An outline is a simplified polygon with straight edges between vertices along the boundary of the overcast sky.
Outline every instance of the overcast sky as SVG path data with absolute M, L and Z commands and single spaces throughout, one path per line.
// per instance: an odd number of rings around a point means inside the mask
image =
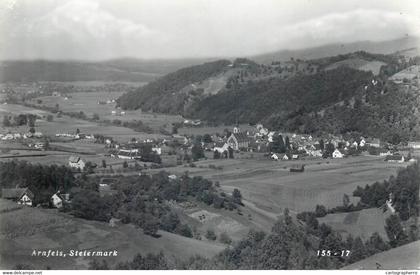
M 420 0 L 410 0 L 288 0 L 0 0 L 0 59 L 31 59 L 35 58 L 58 59 L 106 59 L 118 57 L 162 58 L 241 56 L 268 52 L 281 49 L 292 49 L 312 47 L 332 43 L 342 43 L 366 40 L 378 41 L 398 38 L 408 35 L 420 35 Z

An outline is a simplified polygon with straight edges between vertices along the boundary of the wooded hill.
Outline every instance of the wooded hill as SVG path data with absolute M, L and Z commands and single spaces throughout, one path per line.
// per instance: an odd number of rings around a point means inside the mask
M 393 55 L 372 54 L 365 52 L 357 52 L 349 54 L 313 60 L 292 60 L 285 62 L 274 62 L 270 65 L 259 64 L 247 59 L 237 59 L 233 62 L 222 60 L 182 69 L 167 75 L 133 92 L 128 93 L 119 98 L 118 103 L 124 109 L 140 109 L 148 111 L 178 114 L 188 117 L 201 119 L 213 124 L 249 123 L 253 124 L 261 122 L 274 129 L 316 134 L 324 133 L 341 134 L 352 132 L 363 135 L 377 137 L 394 143 L 420 137 L 419 119 L 415 115 L 418 111 L 418 95 L 413 87 L 407 88 L 387 80 L 389 76 L 414 64 L 420 63 L 419 58 L 411 58 L 408 62 L 404 57 Z M 210 85 L 215 82 L 219 83 L 218 89 L 207 92 Z

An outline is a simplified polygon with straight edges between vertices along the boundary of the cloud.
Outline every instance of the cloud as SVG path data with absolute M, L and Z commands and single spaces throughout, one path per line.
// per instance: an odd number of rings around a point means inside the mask
M 0 13 L 2 3 L 7 3 L 5 11 L 13 9 L 0 23 L 0 58 L 104 59 L 125 56 L 151 58 L 221 56 L 240 56 L 257 54 L 282 49 L 291 49 L 312 47 L 330 43 L 343 43 L 364 40 L 378 41 L 398 38 L 407 35 L 420 35 L 420 18 L 416 9 L 396 5 L 394 1 L 385 1 L 388 5 L 381 5 L 373 0 L 364 6 L 364 0 L 356 0 L 350 4 L 343 4 L 327 0 L 316 2 L 301 0 L 286 1 L 266 0 L 262 1 L 252 0 L 247 1 L 189 0 L 46 0 L 33 4 L 34 0 L 0 0 Z M 399 11 L 412 12 L 411 15 Z M 354 9 L 354 6 L 365 8 Z
M 10 32 L 9 43 L 22 48 L 20 52 L 22 55 L 37 56 L 53 58 L 87 58 L 92 59 L 113 57 L 116 53 L 120 55 L 137 55 L 136 51 L 142 51 L 153 48 L 158 44 L 167 42 L 166 35 L 158 31 L 152 29 L 142 24 L 136 23 L 126 19 L 116 17 L 109 12 L 100 8 L 98 3 L 91 1 L 72 0 L 57 7 L 44 15 L 25 22 L 17 26 Z M 31 47 L 28 50 L 23 47 Z
M 333 13 L 274 30 L 273 36 L 266 35 L 273 38 L 266 43 L 280 47 L 305 47 L 333 43 L 342 43 L 367 40 L 376 41 L 394 39 L 408 34 L 414 36 L 420 35 L 420 19 L 413 16 L 396 12 L 377 10 L 356 10 L 342 13 Z

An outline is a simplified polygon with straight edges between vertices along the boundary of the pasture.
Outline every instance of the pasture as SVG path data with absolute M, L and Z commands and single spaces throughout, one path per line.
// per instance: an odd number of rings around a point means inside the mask
M 342 269 L 351 270 L 371 270 L 378 269 L 378 263 L 380 265 L 379 269 L 387 270 L 415 270 L 420 269 L 420 241 L 416 241 L 414 242 L 373 255 L 361 261 L 346 266 Z
M 58 117 L 54 115 L 53 121 L 47 121 L 46 116 L 51 113 L 48 112 L 24 106 L 11 104 L 0 105 L 0 116 L 7 114 L 11 114 L 30 113 L 39 115 L 42 119 L 36 119 L 35 126 L 36 131 L 39 131 L 48 136 L 55 136 L 56 133 L 75 133 L 78 128 L 81 133 L 92 134 L 99 134 L 112 137 L 116 140 L 123 142 L 129 141 L 133 137 L 139 140 L 142 140 L 150 138 L 160 138 L 165 136 L 158 134 L 150 134 L 141 132 L 137 132 L 131 129 L 120 126 L 108 125 L 103 125 L 97 122 L 89 121 L 73 118 L 66 116 Z M 25 126 L 15 127 L 7 127 L 7 128 L 0 126 L 0 133 L 7 133 L 8 131 L 27 132 L 29 131 L 29 127 Z
M 106 223 L 85 220 L 72 217 L 52 209 L 42 209 L 23 207 L 23 208 L 7 212 L 0 213 L 0 269 L 12 269 L 17 264 L 31 264 L 36 269 L 45 269 L 49 267 L 53 269 L 86 269 L 89 262 L 94 258 L 84 257 L 41 257 L 31 256 L 32 250 L 61 250 L 65 253 L 72 249 L 77 250 L 89 250 L 93 251 L 102 250 L 118 250 L 118 257 L 107 257 L 106 260 L 112 265 L 120 261 L 132 260 L 135 254 L 140 253 L 144 254 L 164 252 L 169 261 L 173 262 L 177 259 L 185 260 L 194 255 L 201 255 L 205 257 L 210 257 L 221 251 L 226 246 L 216 243 L 187 238 L 159 230 L 160 238 L 154 238 L 143 234 L 141 230 L 131 225 L 122 225 L 115 227 L 111 227 Z M 0 205 L 3 209 L 3 201 L 0 199 Z
M 385 222 L 386 218 L 390 215 L 389 211 L 384 212 L 380 209 L 374 208 L 369 209 L 364 209 L 360 211 L 356 211 L 347 213 L 343 213 L 329 214 L 326 217 L 318 218 L 319 224 L 324 223 L 332 227 L 333 229 L 342 234 L 342 236 L 346 236 L 350 234 L 353 236 L 358 236 L 362 238 L 362 240 L 367 241 L 373 233 L 377 232 L 383 239 L 387 241 L 388 237 L 385 231 Z
M 253 158 L 224 159 L 216 160 L 210 159 L 197 162 L 196 168 L 186 167 L 178 167 L 170 168 L 172 173 L 181 173 L 188 170 L 190 175 L 202 176 L 219 182 L 223 190 L 230 193 L 235 187 L 240 190 L 245 200 L 263 211 L 267 211 L 279 216 L 286 207 L 295 212 L 313 210 L 317 204 L 322 204 L 329 208 L 342 205 L 343 194 L 348 194 L 355 204 L 358 200 L 352 197 L 352 193 L 358 185 L 362 186 L 386 179 L 391 175 L 395 175 L 398 169 L 406 166 L 406 164 L 390 163 L 384 161 L 383 157 L 365 156 L 353 157 L 342 159 L 322 159 L 291 161 L 275 161 L 264 159 L 254 152 Z M 293 173 L 288 171 L 293 164 L 306 164 L 304 173 Z M 210 165 L 221 166 L 224 169 L 211 169 Z
M 103 120 L 107 119 L 111 121 L 117 119 L 123 121 L 140 120 L 147 125 L 155 130 L 159 130 L 161 127 L 165 128 L 176 122 L 183 122 L 182 116 L 178 116 L 161 114 L 144 113 L 140 110 L 127 110 L 124 115 L 120 115 L 121 110 L 116 108 L 116 103 L 102 104 L 98 104 L 99 101 L 111 101 L 116 99 L 124 93 L 122 92 L 107 92 L 78 92 L 69 94 L 67 99 L 63 96 L 45 96 L 34 99 L 31 103 L 36 105 L 38 100 L 42 101 L 40 105 L 44 105 L 50 107 L 55 107 L 58 103 L 60 111 L 67 112 L 78 112 L 83 111 L 88 117 L 92 117 L 95 114 L 99 115 L 100 119 Z M 116 114 L 112 114 L 112 110 L 116 112 Z

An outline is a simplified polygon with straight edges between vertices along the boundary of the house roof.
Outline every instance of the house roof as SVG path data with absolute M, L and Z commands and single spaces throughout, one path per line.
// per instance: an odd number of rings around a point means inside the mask
M 215 142 L 214 148 L 215 147 L 219 147 L 219 148 L 223 147 L 226 143 L 227 142 Z
M 386 156 L 385 160 L 402 160 L 403 156 L 401 155 L 390 155 Z
M 2 191 L 2 197 L 6 199 L 19 199 L 25 194 L 32 199 L 34 196 L 34 194 L 27 188 L 3 188 Z
M 248 136 L 244 133 L 233 133 L 235 134 L 231 134 L 236 138 L 238 142 L 245 142 L 249 141 L 249 140 Z
M 73 163 L 75 163 L 79 162 L 80 158 L 81 157 L 73 155 L 69 157 L 69 161 Z

